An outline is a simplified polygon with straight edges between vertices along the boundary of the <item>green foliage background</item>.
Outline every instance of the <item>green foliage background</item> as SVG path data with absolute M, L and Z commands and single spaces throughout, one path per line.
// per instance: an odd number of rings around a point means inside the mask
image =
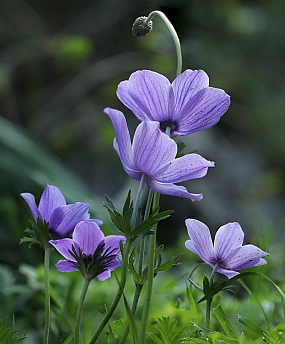
M 147 1 L 129 0 L 58 1 L 4 0 L 0 2 L 0 196 L 0 240 L 1 284 L 1 324 L 11 324 L 13 313 L 20 327 L 32 329 L 36 341 L 41 330 L 42 285 L 36 281 L 41 275 L 42 251 L 36 247 L 30 249 L 24 245 L 19 246 L 19 241 L 31 215 L 19 194 L 24 191 L 34 193 L 38 200 L 47 182 L 58 186 L 70 202 L 81 201 L 90 203 L 92 216 L 105 220 L 105 231 L 112 233 L 113 229 L 101 204 L 105 193 L 120 205 L 130 187 L 136 190 L 137 184 L 128 180 L 112 147 L 113 129 L 103 109 L 108 106 L 120 109 L 126 114 L 132 131 L 139 121 L 117 100 L 115 92 L 117 85 L 137 69 L 152 69 L 174 79 L 176 66 L 174 46 L 171 37 L 158 18 L 154 20 L 154 31 L 146 38 L 136 39 L 131 34 L 131 26 L 136 17 L 147 14 L 156 9 L 164 12 L 173 24 L 181 40 L 183 59 L 183 69 L 203 69 L 209 74 L 211 86 L 222 88 L 231 95 L 232 103 L 229 110 L 216 127 L 184 139 L 190 151 L 197 149 L 206 158 L 216 161 L 216 169 L 201 181 L 192 181 L 186 186 L 193 192 L 203 192 L 205 200 L 197 204 L 168 197 L 162 199 L 162 209 L 174 209 L 177 213 L 161 225 L 159 240 L 166 244 L 168 255 L 184 252 L 183 264 L 177 275 L 187 272 L 194 266 L 195 258 L 184 250 L 185 231 L 184 220 L 188 217 L 196 217 L 214 229 L 228 221 L 239 221 L 252 243 L 261 245 L 264 250 L 272 251 L 268 270 L 274 266 L 270 277 L 283 284 L 281 276 L 284 251 L 279 244 L 283 239 L 284 218 L 285 118 L 284 110 L 285 72 L 284 25 L 285 3 L 281 1 L 193 0 L 151 0 Z M 72 276 L 69 281 L 55 273 L 55 283 L 68 283 L 71 287 Z M 168 313 L 181 295 L 171 288 L 171 293 L 177 296 Z M 64 337 L 54 326 L 53 330 L 60 339 Z M 273 300 L 269 307 L 272 313 L 275 308 Z M 68 332 L 62 323 L 62 333 Z M 107 281 L 108 288 L 116 287 Z M 34 314 L 39 315 L 36 322 Z

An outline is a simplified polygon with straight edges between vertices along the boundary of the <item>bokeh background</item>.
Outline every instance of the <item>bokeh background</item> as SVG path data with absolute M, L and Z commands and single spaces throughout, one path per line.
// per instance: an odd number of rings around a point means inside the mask
M 131 28 L 135 18 L 155 10 L 164 11 L 176 29 L 181 41 L 184 69 L 203 69 L 210 76 L 210 86 L 222 88 L 231 96 L 231 107 L 215 127 L 183 138 L 187 145 L 186 152 L 197 150 L 203 157 L 216 162 L 216 167 L 210 170 L 205 178 L 185 183 L 190 192 L 204 193 L 204 201 L 194 203 L 186 200 L 162 196 L 161 209 L 175 209 L 174 216 L 160 224 L 158 239 L 172 250 L 184 251 L 180 244 L 186 237 L 184 219 L 191 217 L 204 221 L 214 232 L 220 225 L 233 221 L 240 222 L 246 234 L 247 240 L 257 244 L 262 236 L 277 244 L 284 240 L 285 216 L 284 207 L 285 131 L 285 1 L 193 0 L 92 0 L 50 0 L 46 1 L 26 0 L 2 0 L 0 4 L 0 193 L 0 261 L 4 278 L 0 280 L 1 285 L 12 270 L 14 279 L 23 279 L 23 270 L 19 270 L 20 263 L 38 267 L 42 261 L 42 250 L 37 247 L 30 248 L 18 244 L 31 216 L 26 205 L 18 194 L 31 191 L 38 200 L 47 182 L 59 187 L 69 202 L 90 202 L 92 215 L 105 220 L 105 230 L 110 233 L 114 230 L 101 203 L 107 194 L 120 208 L 130 187 L 136 193 L 137 183 L 127 177 L 112 146 L 114 134 L 112 125 L 103 111 L 106 106 L 121 109 L 125 113 L 132 133 L 139 121 L 120 102 L 115 95 L 118 82 L 128 79 L 131 73 L 139 69 L 150 69 L 161 73 L 174 80 L 176 68 L 176 55 L 171 35 L 158 17 L 154 18 L 153 31 L 147 38 L 132 37 Z

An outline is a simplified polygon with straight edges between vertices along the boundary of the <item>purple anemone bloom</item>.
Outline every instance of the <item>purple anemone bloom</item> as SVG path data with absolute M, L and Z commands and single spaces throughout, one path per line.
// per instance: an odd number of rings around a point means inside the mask
M 205 262 L 213 268 L 217 264 L 219 265 L 217 272 L 225 275 L 226 277 L 231 278 L 240 273 L 235 271 L 266 264 L 267 262 L 261 257 L 270 255 L 256 246 L 250 244 L 242 246 L 244 238 L 244 233 L 238 222 L 229 223 L 220 227 L 216 233 L 215 238 L 214 245 L 213 245 L 209 229 L 204 223 L 194 219 L 187 219 L 185 222 L 191 240 L 187 240 L 185 243 L 186 248 L 196 254 Z
M 21 193 L 21 195 L 27 203 L 31 211 L 33 217 L 36 222 L 38 218 L 48 223 L 48 227 L 50 234 L 56 237 L 65 237 L 72 231 L 77 223 L 84 220 L 88 220 L 90 218 L 90 214 L 88 213 L 90 205 L 85 203 L 77 202 L 66 206 L 66 201 L 62 193 L 57 187 L 47 184 L 47 185 L 40 199 L 38 207 L 35 202 L 35 197 L 30 193 Z M 102 224 L 102 220 L 89 220 L 94 221 L 98 224 Z
M 49 241 L 54 247 L 66 260 L 60 260 L 56 265 L 58 271 L 63 272 L 70 272 L 81 269 L 77 261 L 71 253 L 75 250 L 78 256 L 80 256 L 87 270 L 89 265 L 92 263 L 94 253 L 100 246 L 102 249 L 96 258 L 95 265 L 96 270 L 101 272 L 95 276 L 101 281 L 108 279 L 111 275 L 111 271 L 112 271 L 121 265 L 119 260 L 120 256 L 120 241 L 125 242 L 126 238 L 123 236 L 115 235 L 105 236 L 96 223 L 88 221 L 83 221 L 77 224 L 73 232 L 72 239 L 68 238 L 57 240 L 51 240 Z
M 174 185 L 176 183 L 205 176 L 209 167 L 213 167 L 214 163 L 205 159 L 197 154 L 188 154 L 176 159 L 177 145 L 175 141 L 159 130 L 159 122 L 146 121 L 139 124 L 135 132 L 132 144 L 126 120 L 122 112 L 107 107 L 104 111 L 110 118 L 114 127 L 116 137 L 114 140 L 114 147 L 120 158 L 126 173 L 132 178 L 139 181 L 144 174 L 145 176 L 145 182 L 152 190 L 158 193 L 188 198 L 193 201 L 200 200 L 204 197 L 200 194 L 190 194 L 185 187 Z
M 221 116 L 226 112 L 230 104 L 230 97 L 222 89 L 209 87 L 209 79 L 207 74 L 202 70 L 192 70 L 188 69 L 178 76 L 172 83 L 164 76 L 158 73 L 147 70 L 137 71 L 130 75 L 129 80 L 121 82 L 118 86 L 117 95 L 121 102 L 130 109 L 136 115 L 139 120 L 144 121 L 148 120 L 160 122 L 160 129 L 165 132 L 168 126 L 172 135 L 177 135 L 184 136 L 213 126 L 219 121 Z

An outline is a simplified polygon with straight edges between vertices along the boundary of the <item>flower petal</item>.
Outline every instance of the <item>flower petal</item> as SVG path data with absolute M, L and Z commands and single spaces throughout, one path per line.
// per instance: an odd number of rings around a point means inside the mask
M 70 272 L 78 270 L 78 269 L 73 266 L 72 262 L 71 262 L 64 260 L 60 260 L 56 265 L 57 270 L 61 272 Z
M 121 240 L 124 244 L 126 241 L 126 237 L 118 235 L 110 235 L 104 238 L 105 247 L 105 251 L 109 249 L 112 250 L 117 250 L 115 251 L 116 253 L 120 252 L 120 244 Z
M 234 223 L 229 223 L 220 227 L 216 233 L 215 237 L 214 246 L 214 250 L 217 261 L 221 263 L 224 267 L 228 266 L 228 262 L 237 252 L 241 248 L 244 238 L 244 233 L 241 227 L 238 222 L 232 222 Z
M 232 270 L 239 270 L 247 268 L 254 266 L 263 265 L 263 262 L 260 262 L 261 257 L 270 255 L 268 253 L 263 251 L 259 248 L 256 246 L 250 244 L 248 245 L 242 246 L 236 255 L 229 260 L 227 259 L 223 264 L 223 266 Z M 263 260 L 265 262 L 264 264 L 267 262 Z
M 103 281 L 111 277 L 111 274 L 109 270 L 107 270 L 101 273 L 102 274 L 97 275 L 97 279 L 100 281 Z
M 57 207 L 66 205 L 66 201 L 63 195 L 59 189 L 56 187 L 51 185 L 47 185 L 41 197 L 38 208 L 42 216 L 42 218 L 48 222 L 50 222 L 50 218 L 53 212 Z
M 109 117 L 112 122 L 114 129 L 116 137 L 114 140 L 114 147 L 118 154 L 122 162 L 124 168 L 127 173 L 133 178 L 139 181 L 141 177 L 141 173 L 135 169 L 133 162 L 132 156 L 132 152 L 130 136 L 125 117 L 123 113 L 117 110 L 109 108 L 105 108 L 104 111 Z
M 169 183 L 173 183 L 180 182 L 196 178 L 200 178 L 206 175 L 209 167 L 214 167 L 214 162 L 209 161 L 197 154 L 188 154 L 180 158 L 173 160 L 167 170 L 162 173 L 162 175 L 156 177 L 155 179 L 160 182 Z
M 133 151 L 134 163 L 137 169 L 146 175 L 152 177 L 158 175 L 168 168 L 170 163 L 175 157 L 177 153 L 177 144 L 170 138 L 159 130 L 159 122 L 146 121 L 139 124 L 136 130 L 133 141 Z
M 72 251 L 72 245 L 74 246 L 76 250 L 78 249 L 78 245 L 73 240 L 69 238 L 64 238 L 66 239 L 53 240 L 49 240 L 49 242 L 61 255 L 67 259 L 75 262 L 75 260 L 73 256 L 71 255 L 69 251 Z M 76 252 L 79 253 L 79 251 Z
M 79 246 L 82 251 L 85 255 L 93 255 L 99 243 L 104 239 L 104 235 L 97 224 L 93 222 L 87 221 L 83 221 L 79 223 L 78 223 L 75 228 L 73 234 L 73 239 Z
M 50 218 L 49 226 L 49 230 L 57 235 L 57 236 L 64 237 L 68 235 L 80 221 L 87 220 L 89 219 L 90 215 L 88 212 L 90 207 L 89 204 L 78 202 L 68 205 L 57 207 L 52 214 Z
M 203 196 L 202 194 L 193 194 L 188 192 L 186 188 L 182 186 L 178 186 L 174 184 L 168 183 L 162 183 L 150 178 L 146 178 L 146 182 L 147 184 L 152 190 L 161 194 L 163 194 L 180 197 L 187 198 L 193 201 L 198 201 L 202 200 Z
M 235 271 L 229 270 L 224 269 L 220 267 L 217 269 L 217 273 L 218 271 L 219 273 L 224 275 L 228 278 L 230 279 L 231 278 L 239 274 L 240 273 Z
M 187 219 L 185 222 L 190 240 L 187 240 L 185 243 L 186 248 L 198 255 L 201 259 L 211 266 L 214 266 L 213 262 L 214 256 L 214 252 L 213 245 L 209 229 L 205 224 L 197 220 L 193 219 Z
M 181 117 L 181 113 L 180 112 L 193 96 L 202 89 L 209 86 L 209 79 L 207 74 L 202 70 L 192 70 L 188 69 L 181 74 L 173 81 L 172 86 L 174 98 L 172 103 L 174 104 L 173 112 L 172 116 L 173 120 L 179 121 Z
M 28 205 L 31 211 L 33 217 L 35 221 L 36 221 L 38 217 L 42 219 L 43 220 L 39 211 L 36 205 L 35 200 L 35 196 L 30 193 L 21 193 L 21 195 L 24 199 Z
M 161 122 L 168 119 L 168 110 L 169 92 L 171 88 L 169 80 L 161 74 L 147 70 L 133 72 L 128 81 L 124 81 L 119 84 L 117 92 L 117 96 L 123 104 L 133 111 L 134 114 L 142 121 L 149 120 Z
M 221 116 L 226 112 L 230 104 L 230 98 L 222 89 L 208 87 L 201 90 L 193 96 L 179 113 L 179 120 L 178 129 L 173 133 L 179 135 L 187 135 L 195 132 L 201 130 L 206 129 L 213 126 L 219 121 Z

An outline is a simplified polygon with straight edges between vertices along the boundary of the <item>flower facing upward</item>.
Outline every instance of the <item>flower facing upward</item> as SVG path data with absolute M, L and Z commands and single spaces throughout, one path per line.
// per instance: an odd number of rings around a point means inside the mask
M 206 73 L 201 70 L 193 70 L 188 69 L 176 78 L 171 84 L 166 77 L 158 73 L 148 70 L 136 71 L 130 76 L 129 80 L 121 82 L 118 87 L 117 95 L 121 102 L 131 110 L 142 121 L 148 120 L 160 122 L 160 129 L 164 132 L 168 126 L 172 135 L 186 135 L 211 127 L 217 123 L 222 115 L 226 112 L 230 104 L 230 97 L 221 89 L 209 87 L 209 79 Z
M 56 265 L 58 271 L 65 272 L 71 272 L 77 270 L 83 271 L 72 253 L 75 252 L 84 264 L 84 270 L 86 270 L 86 274 L 92 278 L 96 277 L 101 281 L 105 280 L 111 276 L 111 272 L 119 266 L 121 265 L 119 261 L 120 245 L 120 241 L 125 242 L 126 238 L 123 236 L 115 235 L 105 236 L 96 223 L 88 221 L 83 221 L 77 224 L 73 232 L 72 239 L 68 238 L 57 240 L 51 240 L 49 241 L 61 255 L 67 259 L 65 260 L 60 260 Z
M 120 158 L 126 173 L 132 178 L 136 180 L 141 180 L 142 175 L 145 175 L 146 184 L 154 191 L 159 193 L 188 198 L 193 201 L 202 199 L 202 194 L 190 194 L 185 187 L 174 185 L 176 183 L 205 176 L 209 167 L 213 167 L 214 163 L 205 159 L 197 154 L 188 154 L 180 158 L 175 159 L 177 152 L 177 143 L 159 130 L 159 122 L 146 121 L 139 124 L 134 135 L 133 143 L 131 143 L 130 136 L 125 118 L 122 112 L 107 107 L 104 111 L 110 118 L 114 127 L 116 137 L 114 140 L 114 147 Z
M 209 229 L 204 223 L 194 219 L 187 219 L 185 222 L 191 240 L 187 240 L 185 243 L 186 248 L 196 254 L 205 262 L 213 268 L 216 264 L 220 265 L 216 271 L 224 275 L 230 279 L 239 273 L 235 271 L 266 264 L 266 261 L 261 257 L 270 255 L 263 251 L 256 246 L 250 244 L 243 246 L 244 233 L 238 222 L 229 223 L 220 227 L 215 236 L 215 240 L 213 245 Z
M 24 198 L 28 205 L 35 221 L 39 218 L 48 223 L 49 233 L 57 237 L 65 237 L 72 231 L 77 223 L 83 220 L 88 220 L 90 216 L 89 212 L 89 204 L 78 202 L 66 206 L 66 201 L 62 193 L 57 187 L 47 184 L 47 185 L 40 199 L 38 207 L 35 202 L 35 196 L 29 193 L 23 193 L 20 195 Z M 102 220 L 92 220 L 98 224 L 102 224 Z

